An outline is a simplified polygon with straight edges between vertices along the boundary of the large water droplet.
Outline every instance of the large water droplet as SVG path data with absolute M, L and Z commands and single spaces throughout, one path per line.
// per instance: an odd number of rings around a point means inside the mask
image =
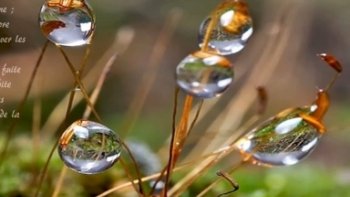
M 213 97 L 218 96 L 224 92 L 228 88 L 232 81 L 233 77 L 233 71 L 231 63 L 227 59 L 223 57 L 218 55 L 200 51 L 198 51 L 188 56 L 177 66 L 176 73 L 177 83 L 179 87 L 187 93 L 194 96 L 201 98 L 209 98 Z
M 94 16 L 90 7 L 85 1 L 78 0 L 72 1 L 67 1 L 72 3 L 68 5 L 61 5 L 61 1 L 55 0 L 50 0 L 45 2 L 41 9 L 39 17 L 39 21 L 41 29 L 44 35 L 52 42 L 57 45 L 68 46 L 78 46 L 82 45 L 89 44 L 94 32 L 95 26 L 95 21 Z M 54 1 L 58 1 L 57 3 L 53 3 Z M 78 2 L 75 4 L 73 3 Z
M 307 107 L 291 109 L 287 109 L 247 134 L 236 143 L 236 147 L 240 150 L 243 155 L 249 157 L 255 164 L 270 165 L 292 165 L 297 163 L 310 154 L 317 144 L 321 136 L 322 136 L 318 129 L 315 125 L 311 124 L 300 117 L 300 114 L 309 114 L 315 110 L 314 106 Z
M 87 174 L 93 174 L 101 172 L 109 168 L 117 161 L 120 156 L 121 150 L 120 138 L 110 129 L 98 123 L 90 121 L 78 120 L 65 130 L 60 139 L 58 150 L 60 156 L 64 163 L 70 168 L 80 173 Z
M 215 25 L 212 30 L 208 41 L 208 46 L 213 49 L 217 51 L 218 54 L 223 55 L 228 55 L 236 53 L 242 50 L 245 46 L 247 41 L 251 36 L 253 32 L 252 19 L 248 12 L 247 4 L 240 0 L 229 0 L 222 3 L 216 11 L 216 20 L 218 20 L 214 22 Z M 199 31 L 199 43 L 202 48 L 207 29 L 212 17 L 209 17 L 202 22 Z

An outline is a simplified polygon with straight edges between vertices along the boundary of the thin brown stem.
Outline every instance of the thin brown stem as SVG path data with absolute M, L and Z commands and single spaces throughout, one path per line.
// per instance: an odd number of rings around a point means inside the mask
M 115 53 L 107 62 L 101 73 L 96 85 L 91 95 L 90 99 L 93 105 L 95 105 L 96 102 L 101 91 L 108 74 L 110 72 L 111 68 L 117 57 L 117 53 Z M 83 119 L 88 119 L 91 113 L 91 108 L 87 106 L 83 115 Z
M 222 171 L 218 171 L 217 173 L 217 177 L 218 176 L 222 177 L 229 182 L 232 187 L 232 190 L 229 191 L 221 194 L 217 196 L 219 197 L 227 195 L 232 193 L 238 190 L 239 189 L 239 185 L 233 178 L 232 179 L 228 173 Z
M 92 112 L 96 118 L 99 122 L 102 122 L 100 117 L 92 104 L 88 95 L 86 91 L 86 89 L 82 82 L 81 82 L 80 78 L 77 74 L 75 69 L 64 50 L 63 51 L 62 47 L 58 46 L 58 47 L 60 51 L 67 63 L 73 75 L 74 75 L 75 81 L 78 85 L 79 86 L 84 97 L 86 101 L 88 106 L 91 108 Z
M 197 197 L 202 197 L 212 189 L 215 185 L 219 183 L 220 179 L 218 178 L 208 186 L 197 195 Z M 245 160 L 243 160 L 241 161 L 237 164 L 231 168 L 227 174 L 231 174 L 247 163 Z M 224 195 L 228 193 L 226 192 L 227 193 L 223 193 Z M 233 191 L 229 192 L 229 193 L 233 193 L 231 192 Z M 221 195 L 218 196 L 222 196 L 222 193 Z
M 168 168 L 168 166 L 165 166 L 160 173 L 159 177 L 158 177 L 154 183 L 150 192 L 149 191 L 149 195 L 153 195 L 155 191 L 157 185 L 161 180 L 165 174 Z
M 68 125 L 68 121 L 69 115 L 72 109 L 73 104 L 76 91 L 75 91 L 78 86 L 77 82 L 75 81 L 73 89 L 72 88 L 71 92 L 67 108 L 64 123 L 66 125 Z M 63 182 L 65 177 L 67 173 L 67 167 L 65 166 L 63 166 L 61 170 L 60 176 L 55 187 L 52 197 L 57 197 L 59 194 L 62 187 Z M 80 78 L 86 66 L 87 60 L 90 54 L 91 50 L 91 44 L 89 44 L 86 49 L 85 52 L 82 62 L 78 71 L 77 72 L 77 76 L 80 80 Z
M 176 119 L 178 100 L 179 88 L 177 87 L 175 88 L 174 101 L 172 119 L 172 132 L 170 144 L 169 153 L 169 158 L 167 166 L 165 183 L 164 194 L 166 197 L 166 192 L 167 192 L 170 175 L 171 170 L 172 166 L 171 165 L 173 157 L 173 153 L 175 137 L 176 133 Z M 157 184 L 156 182 L 155 185 Z
M 201 50 L 204 52 L 208 51 L 209 47 L 209 44 L 211 37 L 213 31 L 218 22 L 218 18 L 217 11 L 218 8 L 217 8 L 211 13 L 210 18 L 210 20 L 206 30 L 205 35 L 203 41 L 203 45 L 201 46 Z
M 173 111 L 172 118 L 172 133 L 171 137 L 174 138 L 175 138 L 176 126 L 176 117 L 177 111 L 178 99 L 179 91 L 180 91 L 178 87 L 175 88 L 174 99 Z M 158 183 L 163 177 L 169 166 L 170 165 L 166 165 L 165 167 L 160 174 L 160 175 L 153 185 L 152 189 L 151 190 L 150 195 L 153 194 L 154 191 Z M 171 139 L 170 142 L 170 149 L 172 149 L 172 145 L 171 141 L 174 141 L 174 139 Z M 169 159 L 170 161 L 170 157 L 169 155 Z
M 88 57 L 90 56 L 92 44 L 89 44 L 86 49 L 83 57 L 82 62 L 78 71 L 75 72 L 77 76 L 81 79 L 81 76 L 84 71 L 87 64 Z M 69 100 L 68 104 L 69 104 L 68 108 L 71 109 L 73 104 L 74 99 L 76 90 L 79 86 L 76 80 L 74 83 L 74 87 L 71 91 Z M 70 112 L 71 111 L 67 111 L 67 112 L 66 116 L 67 118 Z
M 32 127 L 33 145 L 32 143 L 33 151 L 33 162 L 37 160 L 38 158 L 38 153 L 40 149 L 40 141 L 41 143 L 40 134 L 41 117 L 42 113 L 42 103 L 41 99 L 37 97 L 38 98 L 35 98 L 33 109 L 33 120 Z
M 173 144 L 170 148 L 169 152 L 170 152 L 168 165 L 167 168 L 167 173 L 165 181 L 164 193 L 165 197 L 167 195 L 168 187 L 168 183 L 170 178 L 171 172 L 176 163 L 178 158 L 182 151 L 185 141 L 189 134 L 191 128 L 192 129 L 193 128 L 196 121 L 198 119 L 202 104 L 200 104 L 199 108 L 189 130 L 188 125 L 189 116 L 192 106 L 193 98 L 194 97 L 187 95 L 185 99 L 184 107 L 183 108 L 183 112 L 180 120 L 179 125 L 174 134 L 174 138 L 172 138 L 171 144 Z
M 139 193 L 143 195 L 144 193 L 143 187 L 141 179 L 141 174 L 136 160 L 128 146 L 122 141 L 121 140 L 122 145 L 127 152 L 132 162 L 132 163 L 134 166 L 136 172 L 138 183 L 139 189 Z
M 201 100 L 198 107 L 194 118 L 188 130 L 188 132 L 189 134 L 192 130 L 199 117 L 203 104 L 204 103 L 203 100 Z M 158 183 L 162 178 L 164 174 L 167 170 L 169 165 L 167 165 L 161 172 L 161 174 L 157 180 L 155 182 L 150 193 L 151 194 L 153 194 L 155 190 L 155 188 Z
M 333 56 L 329 54 L 325 53 L 317 54 L 317 56 L 318 56 L 324 61 L 332 68 L 337 72 L 328 84 L 324 90 L 327 91 L 329 91 L 333 86 L 339 76 L 342 72 L 343 71 L 343 67 L 341 63 Z
M 188 130 L 188 134 L 191 133 L 191 132 L 193 129 L 198 119 L 204 103 L 204 100 L 202 100 L 199 102 L 199 106 L 198 107 L 194 118 L 190 125 L 190 126 Z
M 137 184 L 141 184 L 137 181 L 139 180 L 133 181 L 132 175 L 131 177 L 131 172 L 129 170 L 128 166 L 123 159 L 120 159 L 119 162 L 124 170 L 130 181 L 129 182 L 133 187 L 135 191 L 136 191 L 140 190 L 138 189 L 136 183 L 134 182 L 137 182 Z M 137 192 L 140 197 L 143 197 L 139 195 L 141 194 Z
M 36 75 L 39 67 L 43 58 L 43 56 L 47 48 L 49 42 L 47 41 L 46 41 L 42 48 L 41 52 L 38 58 L 29 80 L 29 82 L 24 95 L 18 106 L 16 110 L 19 113 L 21 113 L 28 98 Z M 4 142 L 5 143 L 2 149 L 1 148 L 0 161 L 0 169 L 2 165 L 2 164 L 5 159 L 7 150 L 8 150 L 9 144 L 16 126 L 20 118 L 16 118 L 15 120 L 14 118 L 8 130 L 7 131 L 6 136 Z
M 68 168 L 65 166 L 64 165 L 61 171 L 60 175 L 56 184 L 55 190 L 54 191 L 52 195 L 52 197 L 58 197 L 59 194 L 63 184 L 64 179 L 67 173 Z
M 43 183 L 46 177 L 48 170 L 49 165 L 53 155 L 55 151 L 58 146 L 59 142 L 57 139 L 56 142 L 52 148 L 47 159 L 45 163 L 45 165 L 39 177 L 39 181 L 36 192 L 34 196 L 37 197 L 38 197 Z M 63 121 L 63 126 L 61 127 L 60 128 L 68 126 L 68 122 L 67 121 L 70 110 L 71 112 L 72 103 L 74 99 L 70 99 L 66 110 L 66 115 L 64 123 Z M 74 94 L 73 97 L 71 98 L 74 98 Z

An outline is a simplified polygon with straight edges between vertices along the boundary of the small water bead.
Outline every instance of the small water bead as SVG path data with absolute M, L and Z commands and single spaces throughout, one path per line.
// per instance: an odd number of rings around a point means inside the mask
M 228 88 L 232 81 L 233 77 L 233 72 L 232 65 L 229 60 L 221 56 L 206 52 L 198 51 L 192 54 L 191 54 L 184 59 L 179 64 L 176 69 L 176 78 L 178 86 L 187 93 L 196 97 L 203 98 L 209 98 L 213 97 L 218 96 L 224 92 Z
M 39 19 L 40 26 L 43 33 L 50 41 L 57 45 L 68 46 L 79 46 L 89 44 L 92 37 L 94 33 L 95 27 L 95 19 L 91 8 L 85 1 L 81 0 L 47 0 L 42 7 L 40 12 Z
M 252 19 L 248 12 L 248 8 L 245 2 L 241 0 L 228 0 L 219 5 L 216 11 L 217 21 L 213 21 L 215 25 L 212 30 L 208 42 L 208 46 L 213 49 L 217 51 L 218 54 L 223 55 L 227 55 L 234 54 L 240 51 L 245 47 L 246 43 L 251 36 L 253 32 L 253 28 Z M 213 17 L 209 17 L 204 20 L 200 26 L 199 33 L 199 44 L 202 48 L 208 26 L 211 21 Z
M 280 166 L 296 164 L 307 156 L 313 151 L 322 135 L 318 127 L 302 118 L 300 114 L 308 115 L 314 112 L 317 108 L 317 106 L 313 105 L 308 107 L 289 109 L 282 112 L 275 117 L 272 118 L 240 139 L 235 145 L 240 150 L 242 154 L 255 163 L 259 165 Z
M 59 142 L 58 151 L 61 158 L 68 167 L 82 174 L 92 174 L 99 173 L 111 167 L 119 158 L 121 153 L 121 145 L 119 137 L 110 129 L 98 123 L 90 121 L 78 120 L 68 127 L 62 135 Z

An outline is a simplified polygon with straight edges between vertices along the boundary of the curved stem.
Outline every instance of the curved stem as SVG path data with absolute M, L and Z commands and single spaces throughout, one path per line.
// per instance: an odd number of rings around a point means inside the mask
M 65 166 L 64 165 L 62 169 L 59 177 L 54 191 L 52 195 L 52 197 L 58 197 L 59 194 L 63 184 L 64 178 L 66 176 L 68 168 Z
M 139 193 L 143 195 L 144 193 L 143 187 L 141 179 L 141 174 L 136 160 L 128 146 L 124 143 L 126 142 L 121 141 L 122 145 L 127 152 L 134 166 L 137 176 L 138 183 L 139 189 Z
M 157 185 L 161 180 L 167 171 L 168 167 L 168 166 L 169 165 L 165 166 L 161 172 L 158 174 L 160 174 L 159 176 L 155 181 L 152 187 L 150 192 L 148 193 L 151 195 L 153 195 L 155 191 Z
M 204 101 L 202 100 L 201 100 L 198 107 L 194 118 L 188 130 L 188 134 L 191 133 L 192 130 L 199 117 Z M 161 172 L 160 175 L 153 185 L 152 189 L 151 190 L 150 194 L 153 194 L 155 190 L 155 188 L 158 183 L 163 177 L 168 168 L 168 164 Z M 175 115 L 173 118 L 173 122 L 175 122 Z M 175 106 L 177 105 L 176 103 Z
M 64 124 L 67 125 L 68 125 L 68 118 L 70 113 L 72 109 L 73 104 L 76 91 L 75 90 L 78 86 L 77 82 L 75 81 L 73 89 L 72 88 L 71 92 L 67 108 L 65 116 Z M 55 187 L 52 197 L 57 197 L 59 194 L 62 187 L 63 182 L 65 177 L 67 173 L 67 167 L 65 166 L 63 166 L 61 171 L 60 176 Z M 91 48 L 91 46 L 93 45 L 89 44 L 86 49 L 84 55 L 82 62 L 79 69 L 76 73 L 77 73 L 77 76 L 80 80 L 82 73 L 83 73 L 86 66 L 88 57 L 90 56 Z M 58 144 L 53 148 L 56 149 Z
M 79 76 L 76 71 L 73 65 L 69 59 L 67 55 L 63 49 L 61 48 L 63 47 L 58 46 L 58 47 L 60 51 L 67 63 L 73 75 L 74 75 L 75 81 L 79 86 L 84 97 L 86 101 L 88 106 L 91 108 L 92 112 L 96 118 L 99 122 L 102 122 L 100 117 L 92 104 L 88 95 L 86 91 L 86 89 L 84 85 L 81 81 Z
M 196 112 L 195 116 L 192 122 L 189 127 L 188 132 L 188 134 L 191 133 L 191 132 L 193 129 L 198 119 L 202 108 L 204 103 L 204 102 L 203 98 L 201 101 L 200 99 L 199 105 Z
M 168 188 L 168 184 L 170 176 L 171 168 L 172 168 L 171 164 L 173 159 L 173 154 L 174 144 L 176 132 L 176 118 L 177 110 L 178 98 L 179 88 L 177 87 L 175 88 L 174 101 L 173 111 L 172 120 L 172 132 L 170 144 L 169 153 L 169 158 L 166 170 L 167 174 L 166 173 L 165 185 L 165 189 L 164 187 L 165 194 L 164 194 L 166 197 L 166 193 Z M 156 186 L 157 182 L 156 182 L 154 186 Z
M 81 79 L 81 76 L 86 66 L 88 57 L 90 56 L 91 50 L 91 44 L 89 44 L 86 49 L 85 52 L 81 65 L 79 70 L 75 72 L 78 78 Z M 72 109 L 72 107 L 75 95 L 76 89 L 76 88 L 80 86 L 78 84 L 75 80 L 73 90 L 72 88 L 68 104 L 68 109 Z M 66 120 L 70 112 L 70 110 L 68 111 L 67 109 L 66 114 Z M 69 64 L 68 61 L 67 63 Z
M 128 168 L 128 167 L 123 159 L 120 159 L 119 161 L 121 165 L 124 170 L 130 181 L 129 182 L 134 189 L 135 191 L 139 191 L 139 190 L 134 182 L 138 182 L 136 183 L 140 184 L 138 180 L 134 181 L 131 175 L 131 173 Z M 141 194 L 137 192 L 139 195 L 140 197 L 143 197 L 140 195 Z
M 79 86 L 84 97 L 86 101 L 92 112 L 100 123 L 102 120 L 99 115 L 95 109 L 93 104 L 90 99 L 88 93 L 87 95 L 86 89 L 83 83 L 81 82 L 80 77 L 76 71 L 73 65 L 69 59 L 67 55 L 61 47 L 57 47 L 61 50 L 60 51 L 64 57 L 73 75 L 74 75 L 75 81 L 78 85 Z M 136 168 L 136 170 L 139 181 L 141 176 L 135 159 L 132 154 L 130 150 L 126 145 L 125 143 L 121 141 L 121 142 L 123 146 L 127 151 L 133 163 Z M 139 191 L 142 195 L 143 194 L 143 190 L 142 185 L 140 180 L 139 183 Z
M 218 178 L 208 186 L 195 197 L 202 197 L 212 189 L 215 185 L 219 183 L 220 179 L 221 178 Z M 247 163 L 245 160 L 241 160 L 239 163 L 234 166 L 229 170 L 228 174 L 231 174 L 241 167 Z M 227 194 L 227 192 L 225 193 L 218 196 L 221 196 Z M 229 192 L 230 193 L 233 191 Z
M 220 197 L 226 195 L 227 195 L 236 191 L 239 189 L 239 184 L 232 178 L 228 176 L 231 176 L 227 173 L 222 171 L 218 171 L 217 174 L 218 176 L 222 177 L 230 183 L 233 189 L 230 191 L 223 193 L 217 196 Z
M 206 32 L 203 42 L 203 46 L 201 48 L 202 51 L 204 52 L 208 51 L 209 45 L 209 41 L 211 36 L 212 30 L 215 26 L 216 24 L 214 23 L 216 23 L 214 19 L 212 18 L 209 22 Z
M 90 99 L 93 104 L 95 104 L 101 91 L 108 74 L 110 72 L 111 68 L 117 57 L 117 53 L 114 53 L 107 62 L 103 70 L 91 95 Z M 91 113 L 91 108 L 88 106 L 87 106 L 83 115 L 83 119 L 88 119 Z
M 217 10 L 216 8 L 212 14 L 211 14 L 209 23 L 207 27 L 203 41 L 203 46 L 202 44 L 201 50 L 204 52 L 208 51 L 209 46 L 209 42 L 213 31 L 218 22 L 218 19 Z

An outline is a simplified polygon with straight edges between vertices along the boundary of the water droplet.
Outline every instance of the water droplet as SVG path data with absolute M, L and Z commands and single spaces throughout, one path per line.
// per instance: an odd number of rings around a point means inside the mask
M 227 59 L 223 57 L 218 55 L 200 51 L 198 51 L 184 58 L 177 67 L 176 72 L 177 83 L 179 87 L 187 93 L 194 96 L 202 98 L 209 98 L 213 97 L 218 96 L 224 92 L 228 88 L 232 81 L 233 77 L 233 71 L 231 63 Z
M 261 165 L 270 165 L 275 166 L 292 165 L 297 163 L 311 153 L 314 149 L 322 135 L 318 128 L 314 125 L 300 117 L 300 114 L 304 114 L 308 115 L 314 112 L 314 106 L 299 108 L 287 109 L 247 134 L 234 145 L 241 151 L 243 155 L 251 159 L 255 163 Z
M 80 173 L 87 174 L 93 174 L 101 172 L 109 168 L 117 161 L 120 156 L 121 150 L 120 138 L 111 130 L 103 125 L 95 122 L 82 120 L 78 120 L 68 127 L 62 135 L 59 142 L 58 151 L 61 158 L 68 167 Z
M 245 2 L 238 0 L 229 0 L 224 2 L 217 8 L 216 13 L 217 21 L 214 21 L 214 28 L 212 29 L 208 44 L 209 47 L 217 51 L 218 54 L 223 55 L 227 55 L 234 54 L 240 51 L 245 47 L 247 40 L 252 36 L 253 30 L 252 19 L 248 12 L 248 8 Z M 199 42 L 201 47 L 202 47 L 207 29 L 212 17 L 207 17 L 202 23 L 199 30 Z
M 82 45 L 89 44 L 95 29 L 95 19 L 91 8 L 85 1 L 81 0 L 50 0 L 45 2 L 41 9 L 39 17 L 39 21 L 41 29 L 44 35 L 52 42 L 57 45 L 68 46 L 78 46 Z

